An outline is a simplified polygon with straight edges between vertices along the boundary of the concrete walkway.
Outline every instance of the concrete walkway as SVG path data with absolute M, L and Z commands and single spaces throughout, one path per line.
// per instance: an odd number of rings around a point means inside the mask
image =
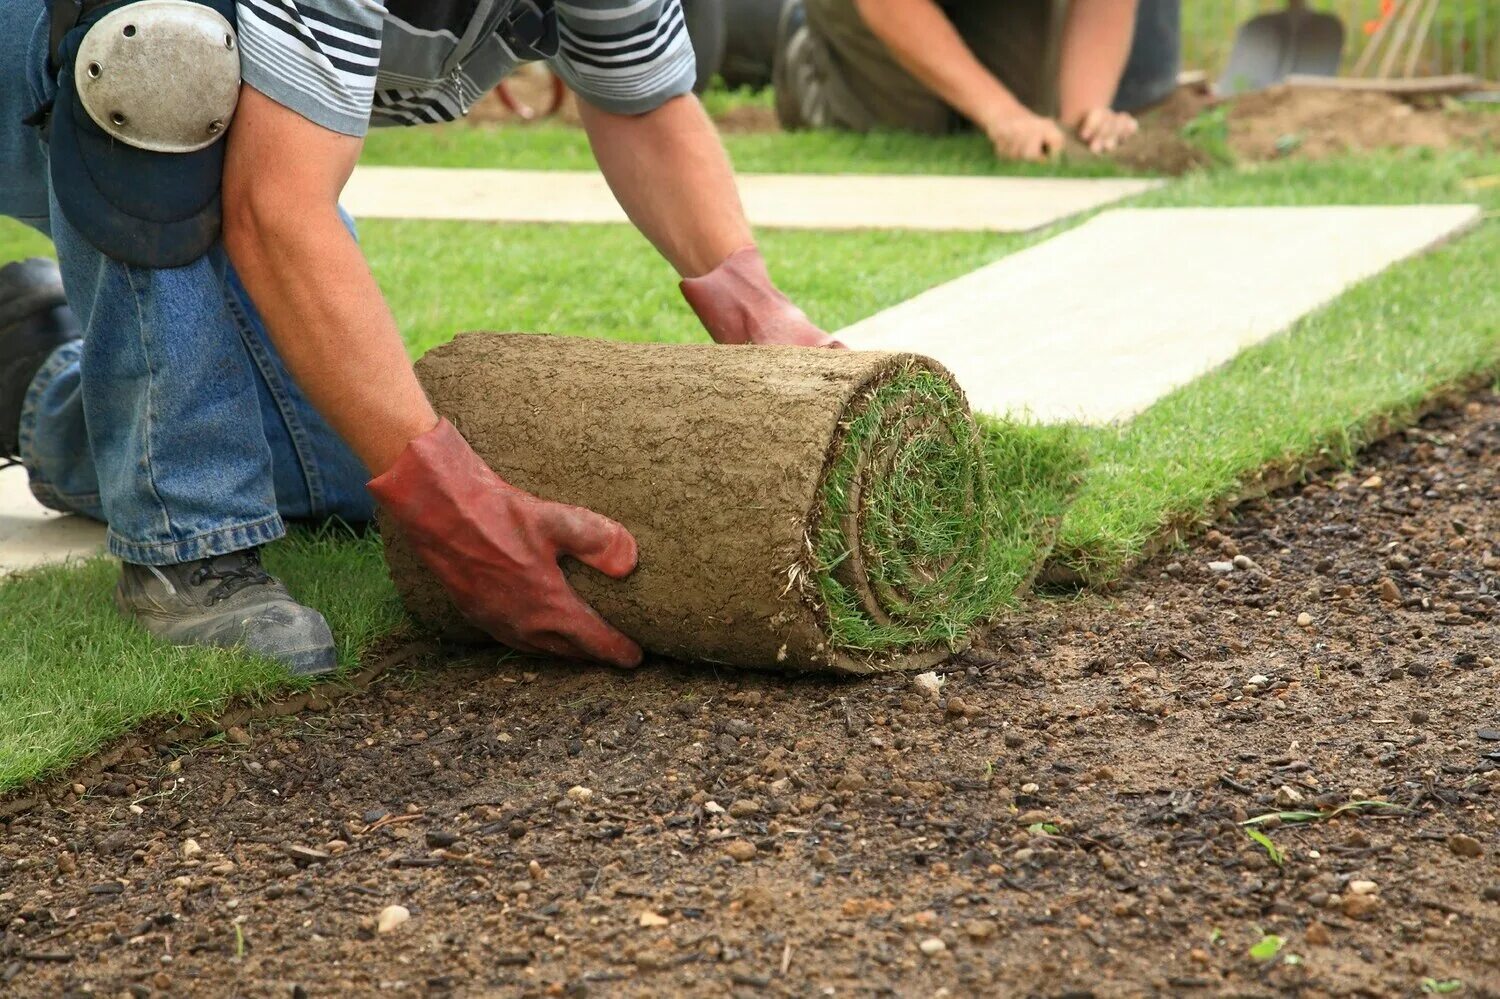
M 1106 212 L 1075 229 L 926 292 L 839 332 L 840 339 L 856 349 L 896 349 L 928 354 L 945 364 L 963 385 L 975 410 L 996 415 L 1025 414 L 1038 420 L 1101 423 L 1124 419 L 1327 303 L 1354 284 L 1477 223 L 1481 214 L 1475 205 L 1379 207 L 1122 209 Z
M 751 223 L 771 228 L 891 229 L 1018 232 L 1031 230 L 1154 188 L 1162 182 L 1152 180 L 926 176 L 740 174 L 737 181 Z M 356 218 L 379 218 L 558 223 L 624 223 L 628 221 L 599 172 L 379 167 L 359 167 L 344 191 L 342 203 Z
M 0 470 L 0 578 L 9 573 L 48 563 L 93 556 L 103 551 L 105 530 L 103 525 L 80 517 L 64 516 L 46 509 L 32 497 L 25 472 L 20 466 Z

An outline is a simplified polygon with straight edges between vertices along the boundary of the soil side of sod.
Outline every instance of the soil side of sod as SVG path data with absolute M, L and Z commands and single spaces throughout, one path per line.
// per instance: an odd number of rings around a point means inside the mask
M 93 777 L 82 797 L 64 779 L 0 835 L 0 991 L 18 995 L 567 995 L 973 995 L 1419 995 L 1426 988 L 1500 996 L 1500 614 L 1495 607 L 1500 571 L 1500 397 L 1489 392 L 1367 450 L 1358 466 L 1248 504 L 1188 548 L 1161 555 L 1111 592 L 1036 604 L 945 670 L 935 698 L 904 675 L 846 681 L 655 664 L 633 673 L 509 660 L 385 674 L 373 687 L 304 715 L 233 730 L 218 744 L 137 756 Z M 1318 821 L 1245 821 L 1278 812 L 1322 813 L 1377 797 L 1401 807 L 1352 808 Z M 377 933 L 377 914 L 395 904 L 411 913 L 405 924 Z

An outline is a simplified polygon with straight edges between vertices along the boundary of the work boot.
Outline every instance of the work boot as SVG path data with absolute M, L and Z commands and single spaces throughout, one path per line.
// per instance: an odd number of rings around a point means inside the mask
M 19 457 L 19 427 L 21 410 L 26 393 L 37 373 L 59 346 L 80 338 L 79 327 L 65 297 L 61 277 L 55 262 L 47 259 L 36 258 L 0 266 L 0 467 Z
M 331 672 L 337 662 L 331 630 L 321 614 L 296 602 L 282 584 L 262 568 L 258 549 L 251 549 L 174 565 L 156 566 L 125 563 L 115 595 L 117 609 L 157 637 L 177 646 L 238 647 L 283 663 L 293 675 L 308 676 Z

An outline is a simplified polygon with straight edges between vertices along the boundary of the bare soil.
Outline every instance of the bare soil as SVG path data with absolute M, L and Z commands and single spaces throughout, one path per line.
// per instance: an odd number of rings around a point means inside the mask
M 90 777 L 81 795 L 66 779 L 0 833 L 0 992 L 16 995 L 674 995 L 1397 996 L 1460 979 L 1464 996 L 1500 996 L 1500 612 L 1500 397 L 1486 393 L 1368 451 L 1359 465 L 1248 505 L 1189 548 L 1160 557 L 1113 593 L 1035 602 L 974 651 L 939 668 L 946 685 L 933 697 L 904 675 L 841 681 L 658 663 L 632 673 L 520 661 L 432 662 L 300 716 L 232 730 L 220 742 L 146 754 Z M 1283 808 L 1322 810 L 1375 797 L 1401 806 L 1260 826 L 1284 855 L 1279 866 L 1238 823 Z M 411 918 L 381 934 L 376 916 L 396 904 Z M 1276 958 L 1250 956 L 1265 933 L 1285 940 Z
M 1424 98 L 1409 101 L 1385 94 L 1281 86 L 1219 102 L 1201 88 L 1181 88 L 1163 104 L 1141 116 L 1141 133 L 1112 157 L 1135 169 L 1177 174 L 1212 162 L 1202 142 L 1191 141 L 1182 131 L 1189 122 L 1221 105 L 1225 108 L 1226 150 L 1239 162 L 1261 162 L 1290 158 L 1310 160 L 1389 147 L 1424 147 L 1439 150 L 1500 140 L 1500 115 L 1452 108 L 1440 99 Z

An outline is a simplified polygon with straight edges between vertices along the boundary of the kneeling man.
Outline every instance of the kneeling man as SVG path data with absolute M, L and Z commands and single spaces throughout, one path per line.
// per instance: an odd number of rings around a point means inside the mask
M 586 510 L 547 502 L 508 485 L 483 465 L 452 426 L 437 417 L 415 378 L 399 333 L 338 202 L 370 125 L 411 125 L 455 119 L 522 61 L 546 59 L 578 94 L 585 126 L 603 172 L 632 220 L 681 274 L 683 294 L 719 343 L 834 345 L 772 285 L 744 218 L 724 150 L 691 90 L 695 67 L 678 0 L 52 0 L 0 4 L 0 211 L 51 236 L 60 268 L 40 259 L 0 268 L 0 461 L 20 461 L 43 504 L 107 522 L 109 551 L 124 562 L 115 600 L 122 612 L 172 643 L 246 647 L 308 675 L 334 668 L 334 643 L 325 620 L 262 568 L 258 548 L 284 535 L 286 520 L 367 522 L 377 501 L 404 530 L 471 620 L 516 649 L 634 665 L 641 651 L 577 597 L 557 563 L 567 555 L 617 577 L 633 570 L 636 545 L 624 527 Z

